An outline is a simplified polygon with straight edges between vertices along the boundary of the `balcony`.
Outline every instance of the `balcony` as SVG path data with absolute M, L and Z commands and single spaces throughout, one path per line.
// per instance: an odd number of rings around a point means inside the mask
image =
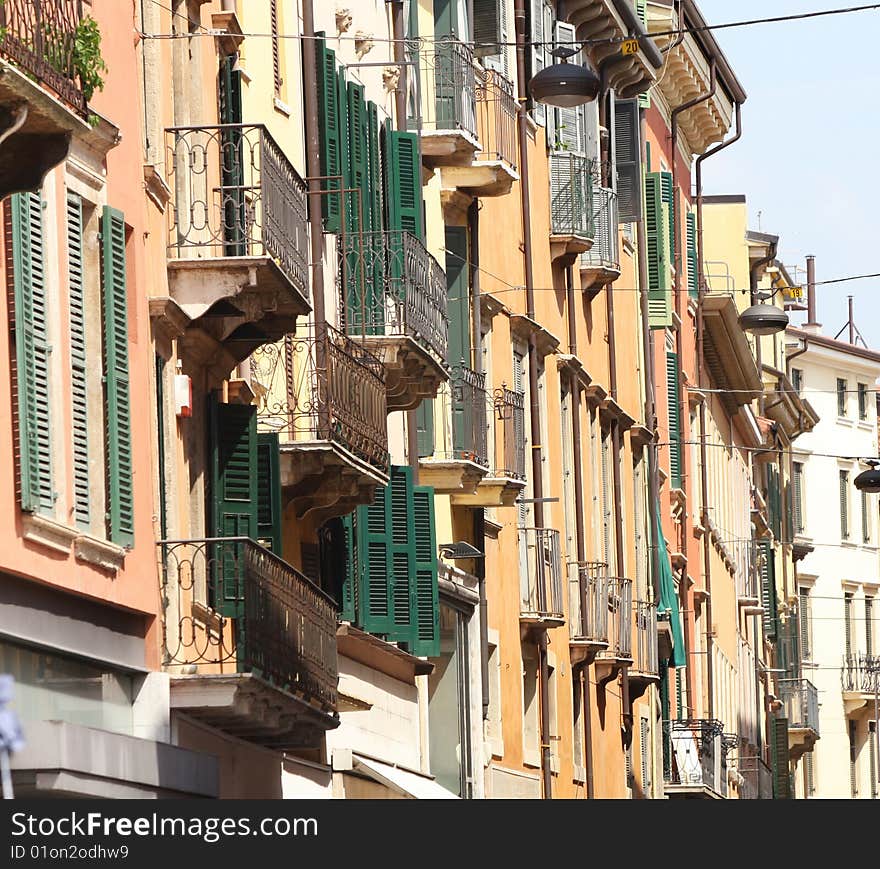
M 474 196 L 484 197 L 508 195 L 519 176 L 516 170 L 518 145 L 516 116 L 517 106 L 513 90 L 513 82 L 495 70 L 480 70 L 475 73 L 476 141 L 479 148 L 469 161 L 445 164 L 440 171 L 440 187 L 444 203 L 448 205 L 460 194 L 467 199 Z M 460 106 L 464 110 L 458 126 L 471 124 L 469 112 L 471 103 L 467 97 L 467 91 L 463 90 L 462 97 L 451 100 L 446 96 L 445 106 Z
M 258 403 L 259 430 L 278 433 L 280 449 L 280 481 L 286 504 L 291 502 L 298 520 L 312 514 L 317 527 L 328 519 L 351 512 L 357 505 L 371 503 L 375 486 L 388 483 L 388 446 L 385 377 L 382 363 L 359 344 L 327 324 L 302 329 L 279 342 L 261 347 L 250 358 L 251 386 Z
M 480 482 L 488 472 L 487 410 L 488 400 L 485 388 L 485 376 L 462 365 L 451 368 L 449 381 L 440 387 L 435 425 L 439 426 L 432 457 L 421 459 L 419 477 L 422 484 L 432 486 L 437 494 L 476 496 Z
M 701 799 L 721 799 L 727 797 L 727 765 L 723 739 L 723 726 L 720 721 L 712 719 L 685 719 L 663 722 L 663 736 L 667 749 L 664 753 L 664 776 L 666 796 L 670 798 Z
M 642 696 L 650 685 L 659 683 L 658 625 L 656 604 L 646 601 L 636 601 L 633 612 L 635 624 L 635 647 L 633 651 L 633 663 L 629 670 L 630 694 L 631 700 Z
M 172 190 L 174 207 L 168 253 L 168 270 L 171 301 L 179 307 L 191 325 L 239 363 L 258 347 L 276 341 L 296 329 L 296 317 L 308 312 L 308 243 L 306 185 L 263 125 L 218 125 L 167 129 L 169 183 Z
M 817 688 L 808 679 L 779 679 L 779 694 L 782 701 L 788 723 L 789 752 L 792 760 L 796 761 L 806 752 L 812 750 L 819 737 L 819 706 Z
M 88 135 L 86 98 L 75 48 L 78 29 L 83 18 L 80 0 L 5 0 L 0 6 L 0 149 L 0 197 L 38 188 L 47 172 L 66 159 L 72 135 Z
M 593 188 L 593 219 L 595 234 L 592 247 L 580 255 L 579 265 L 581 277 L 581 285 L 584 290 L 596 290 L 618 278 L 620 273 L 617 194 L 609 188 L 598 186 Z
M 736 570 L 735 579 L 737 603 L 745 615 L 759 615 L 763 613 L 760 600 L 760 580 L 763 556 L 762 551 L 756 540 L 747 540 L 733 546 L 737 548 L 743 547 L 746 551 L 736 561 Z
M 841 685 L 845 712 L 847 716 L 866 712 L 873 708 L 875 693 L 880 682 L 880 655 L 859 653 L 844 656 L 841 672 Z
M 570 650 L 573 664 L 583 661 L 590 663 L 600 651 L 607 649 L 609 638 L 608 616 L 609 612 L 609 585 L 607 564 L 603 562 L 570 563 L 569 572 Z
M 632 620 L 633 616 L 632 583 L 630 578 L 608 577 L 608 647 L 595 658 L 598 684 L 603 685 L 615 678 L 623 667 L 628 667 L 633 663 L 632 650 Z
M 576 256 L 592 249 L 596 231 L 593 216 L 593 170 L 592 161 L 584 156 L 569 151 L 553 151 L 550 155 L 551 233 L 550 238 L 551 258 L 565 264 L 574 264 Z
M 563 607 L 562 578 L 559 532 L 555 529 L 535 528 L 519 528 L 521 605 L 520 612 L 521 627 L 527 630 L 532 627 L 551 628 L 564 624 L 565 619 Z
M 447 289 L 444 271 L 419 239 L 406 231 L 352 233 L 340 238 L 339 288 L 347 334 L 381 360 L 384 366 L 388 412 L 415 409 L 423 400 L 434 398 L 441 383 L 447 379 L 445 364 L 447 349 Z
M 320 747 L 326 730 L 338 727 L 337 702 L 336 603 L 288 563 L 246 537 L 162 541 L 158 543 L 164 612 L 163 635 L 165 669 L 171 674 L 171 708 L 233 736 L 278 750 Z

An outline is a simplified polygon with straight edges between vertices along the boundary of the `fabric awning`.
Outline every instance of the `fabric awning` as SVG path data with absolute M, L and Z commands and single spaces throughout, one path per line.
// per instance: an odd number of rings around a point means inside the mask
M 459 797 L 437 783 L 432 777 L 419 774 L 353 753 L 353 763 L 354 769 L 366 775 L 385 786 L 401 793 L 411 798 L 420 799 L 459 799 Z
M 658 605 L 659 612 L 668 612 L 670 621 L 673 644 L 672 654 L 669 660 L 669 667 L 682 667 L 686 665 L 683 633 L 681 624 L 678 600 L 675 589 L 674 580 L 668 549 L 662 530 L 659 502 L 655 502 L 655 537 L 659 550 L 659 591 L 660 599 Z

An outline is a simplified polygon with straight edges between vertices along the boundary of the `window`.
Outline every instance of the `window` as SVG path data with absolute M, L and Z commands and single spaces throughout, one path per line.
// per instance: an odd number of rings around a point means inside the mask
M 849 473 L 844 470 L 839 470 L 839 495 L 840 517 L 840 531 L 841 539 L 846 541 L 849 537 L 849 520 L 848 511 L 849 489 Z
M 873 610 L 874 600 L 872 596 L 866 596 L 864 602 L 865 624 L 865 648 L 866 656 L 871 657 L 873 654 L 874 637 L 873 622 Z
M 676 353 L 667 352 L 667 397 L 668 413 L 670 486 L 674 489 L 682 489 L 682 453 L 680 407 L 680 386 L 678 376 L 678 358 Z
M 648 577 L 650 573 L 648 559 L 648 537 L 645 468 L 645 454 L 642 448 L 634 452 L 633 481 L 633 516 L 635 540 L 635 563 L 636 599 L 640 601 L 648 601 Z
M 802 394 L 803 384 L 803 369 L 793 368 L 791 370 L 791 380 L 794 388 L 798 395 Z
M 652 781 L 651 772 L 653 765 L 650 722 L 647 716 L 643 715 L 640 718 L 640 743 L 639 747 L 640 753 L 642 794 L 643 798 L 649 798 L 652 794 Z
M 850 592 L 844 592 L 844 618 L 845 640 L 845 654 L 848 661 L 852 660 L 853 652 L 853 594 Z
M 585 767 L 583 701 L 583 687 L 580 673 L 573 673 L 572 678 L 573 746 L 574 781 L 584 782 L 586 777 Z
M 839 417 L 845 417 L 847 414 L 847 382 L 845 379 L 837 378 L 836 382 L 837 390 L 837 412 Z
M 275 95 L 279 97 L 281 96 L 283 81 L 281 73 L 280 39 L 279 30 L 278 0 L 270 0 L 270 24 L 273 70 Z
M 817 749 L 815 745 L 812 751 L 805 753 L 804 758 L 804 789 L 806 797 L 811 797 L 815 795 L 816 789 L 814 761 L 814 754 Z
M 612 446 L 611 437 L 609 429 L 603 427 L 601 438 L 601 503 L 602 525 L 602 559 L 609 568 L 609 575 L 615 576 L 617 569 L 616 563 L 615 532 L 613 510 L 613 493 Z
M 867 385 L 863 383 L 857 383 L 858 397 L 858 403 L 859 419 L 865 421 L 868 417 L 868 402 Z
M 870 721 L 868 738 L 869 742 L 869 756 L 871 783 L 871 799 L 878 799 L 877 739 L 877 721 Z
M 488 644 L 489 700 L 487 715 L 487 735 L 493 755 L 499 758 L 503 757 L 504 752 L 502 718 L 501 664 L 497 638 L 497 634 L 494 643 L 491 639 Z M 490 635 L 494 633 L 490 629 Z
M 792 484 L 793 492 L 793 508 L 794 529 L 795 533 L 799 534 L 803 533 L 805 528 L 804 511 L 804 464 L 801 462 L 793 462 Z
M 849 752 L 850 774 L 851 797 L 856 799 L 859 795 L 859 776 L 858 761 L 857 738 L 857 722 L 851 719 L 848 722 Z
M 862 531 L 862 537 L 863 543 L 869 543 L 871 540 L 871 525 L 870 520 L 869 497 L 867 492 L 860 492 Z
M 538 676 L 538 658 L 536 648 L 531 644 L 523 644 L 522 649 L 523 740 L 523 758 L 525 764 L 535 767 L 540 766 L 540 719 L 538 688 L 537 684 Z
M 810 588 L 801 586 L 798 593 L 799 605 L 798 617 L 800 636 L 800 644 L 801 648 L 800 653 L 801 660 L 806 661 L 812 660 L 811 636 L 811 626 L 812 616 L 811 611 Z

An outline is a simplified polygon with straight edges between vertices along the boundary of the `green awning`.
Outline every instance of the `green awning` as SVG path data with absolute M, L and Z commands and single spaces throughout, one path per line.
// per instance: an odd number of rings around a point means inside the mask
M 659 550 L 659 595 L 658 612 L 665 612 L 669 614 L 673 644 L 672 654 L 668 665 L 672 667 L 682 667 L 686 665 L 684 639 L 679 610 L 679 606 L 670 559 L 660 520 L 660 509 L 658 501 L 655 505 L 655 537 Z

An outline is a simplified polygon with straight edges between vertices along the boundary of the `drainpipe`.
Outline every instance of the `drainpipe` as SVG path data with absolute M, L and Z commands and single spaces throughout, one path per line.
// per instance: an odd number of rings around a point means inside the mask
M 518 91 L 518 153 L 520 165 L 520 189 L 523 230 L 523 246 L 527 315 L 533 320 L 535 315 L 532 251 L 526 103 L 528 99 L 526 91 L 527 80 L 525 59 L 526 31 L 527 22 L 524 0 L 515 0 L 514 9 Z M 538 395 L 538 362 L 535 336 L 532 332 L 529 337 L 530 430 L 531 436 L 533 492 L 533 511 L 535 527 L 543 528 L 543 493 L 540 406 Z M 552 775 L 550 764 L 549 668 L 547 658 L 547 630 L 539 629 L 538 646 L 540 666 L 541 746 L 541 762 L 544 799 L 552 799 Z
M 699 407 L 700 426 L 701 494 L 703 534 L 703 559 L 704 581 L 707 594 L 706 601 L 706 663 L 708 702 L 708 718 L 714 718 L 714 673 L 712 653 L 712 641 L 711 548 L 708 532 L 708 478 L 707 467 L 708 455 L 705 398 Z M 698 362 L 698 385 L 702 385 L 704 369 L 704 298 L 707 290 L 703 265 L 704 259 L 702 162 L 733 144 L 741 138 L 741 101 L 735 105 L 735 132 L 733 136 L 698 157 L 696 161 L 696 199 L 698 287 L 697 334 Z
M 681 220 L 680 197 L 678 193 L 678 118 L 684 112 L 712 98 L 716 92 L 717 82 L 716 60 L 713 56 L 710 63 L 710 86 L 708 91 L 675 108 L 671 114 L 672 194 L 675 231 L 674 236 L 674 300 L 675 310 L 679 318 L 679 325 L 676 330 L 677 372 L 679 383 L 684 381 L 683 356 L 683 345 L 681 325 L 684 321 L 681 309 Z M 681 511 L 680 532 L 680 548 L 684 561 L 681 571 L 679 591 L 684 619 L 684 631 L 686 659 L 685 676 L 689 709 L 694 710 L 695 691 L 693 667 L 689 665 L 688 658 L 694 647 L 694 633 L 695 626 L 693 596 L 688 586 L 688 512 L 686 507 Z M 689 423 L 690 415 L 686 391 L 681 389 L 679 416 L 683 427 Z M 682 484 L 687 487 L 689 479 L 688 450 L 684 449 L 681 454 Z
M 769 251 L 767 256 L 757 261 L 750 269 L 749 275 L 750 281 L 750 304 L 755 304 L 755 295 L 757 290 L 758 278 L 758 272 L 761 268 L 775 260 L 777 255 L 778 241 L 774 241 L 769 244 Z M 756 336 L 755 343 L 755 350 L 756 362 L 760 377 L 763 384 L 762 355 L 762 336 Z M 763 415 L 765 410 L 765 398 L 763 388 L 759 399 L 759 415 Z
M 586 561 L 586 549 L 584 519 L 585 515 L 582 470 L 581 425 L 581 385 L 577 375 L 573 374 L 570 379 L 570 384 L 572 399 L 572 428 L 576 539 L 576 555 L 580 579 L 580 565 Z M 583 662 L 572 676 L 581 680 L 584 729 L 584 756 L 587 798 L 594 798 L 593 780 L 591 706 L 589 670 L 589 663 Z M 566 299 L 569 353 L 576 358 L 578 350 L 575 311 L 575 295 L 572 265 L 565 267 Z

